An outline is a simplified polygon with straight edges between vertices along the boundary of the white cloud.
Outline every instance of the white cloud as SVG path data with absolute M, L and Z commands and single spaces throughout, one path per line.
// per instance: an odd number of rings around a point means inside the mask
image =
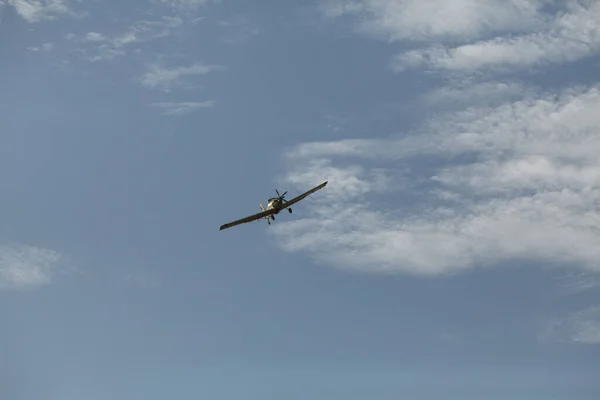
M 52 20 L 59 16 L 75 16 L 75 14 L 70 7 L 68 0 L 8 0 L 8 4 L 14 6 L 20 16 L 29 22 L 34 23 L 40 22 L 46 20 Z
M 489 40 L 480 41 L 455 47 L 435 46 L 429 48 L 409 51 L 396 57 L 392 64 L 392 69 L 399 71 L 424 65 L 434 69 L 457 70 L 472 70 L 490 67 L 529 67 L 552 63 L 564 63 L 571 62 L 596 53 L 600 50 L 600 3 L 594 2 L 586 6 L 569 2 L 571 6 L 569 12 L 556 18 L 547 30 L 514 37 L 499 37 Z
M 571 314 L 561 318 L 556 318 L 550 321 L 548 325 L 540 335 L 540 339 L 545 342 L 566 342 L 591 345 L 596 344 L 600 344 L 600 306 L 592 306 L 582 310 Z
M 60 256 L 57 252 L 47 249 L 28 246 L 0 245 L 0 288 L 6 288 L 19 289 L 38 286 L 49 283 L 52 277 L 57 271 L 57 266 Z
M 107 37 L 100 33 L 94 32 L 88 32 L 82 39 L 82 41 L 87 42 L 95 43 L 100 42 L 105 42 L 110 40 Z
M 320 9 L 328 18 L 338 18 L 344 15 L 358 15 L 360 20 L 359 27 L 360 32 L 391 41 L 440 39 L 466 40 L 478 37 L 485 33 L 512 30 L 530 30 L 546 22 L 540 10 L 549 2 L 545 0 L 430 0 L 426 1 L 418 0 L 330 0 L 322 3 Z
M 179 116 L 190 113 L 199 109 L 213 107 L 216 102 L 212 101 L 194 102 L 166 102 L 154 103 L 150 106 L 161 108 L 165 115 L 174 116 Z
M 213 71 L 222 69 L 222 66 L 205 65 L 200 63 L 196 63 L 189 66 L 172 68 L 167 68 L 156 65 L 149 66 L 146 73 L 143 74 L 140 79 L 140 83 L 145 87 L 154 89 L 155 88 L 162 88 L 167 91 L 176 86 L 180 85 L 182 78 L 192 76 L 203 75 Z
M 427 46 L 402 52 L 392 60 L 391 66 L 396 72 L 424 67 L 436 70 L 455 71 L 470 71 L 491 68 L 497 69 L 534 67 L 550 63 L 567 63 L 598 53 L 600 49 L 600 2 L 589 0 L 509 0 L 505 1 L 487 0 L 433 0 L 429 1 L 411 0 L 333 0 L 322 4 L 321 9 L 326 16 L 337 18 L 344 15 L 356 15 L 360 17 L 359 31 L 370 36 L 389 41 L 404 41 L 429 42 Z
M 329 186 L 303 206 L 307 218 L 292 222 L 279 222 L 271 232 L 278 234 L 281 246 L 290 251 L 305 251 L 317 258 L 345 268 L 355 268 L 368 271 L 402 271 L 420 274 L 447 273 L 504 261 L 529 260 L 544 262 L 549 265 L 565 264 L 600 271 L 600 160 L 597 155 L 600 144 L 600 87 L 567 90 L 557 97 L 549 95 L 507 103 L 491 108 L 475 108 L 434 118 L 412 135 L 402 138 L 353 140 L 299 145 L 288 154 L 291 170 L 284 178 L 287 183 L 300 190 L 329 179 Z M 375 195 L 396 191 L 394 204 L 386 204 L 387 198 Z

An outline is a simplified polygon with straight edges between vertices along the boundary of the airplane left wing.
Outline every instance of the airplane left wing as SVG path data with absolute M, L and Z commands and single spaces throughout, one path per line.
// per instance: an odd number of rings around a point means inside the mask
M 275 211 L 271 209 L 264 211 L 244 218 L 225 224 L 220 227 L 220 230 L 226 229 L 240 224 L 249 222 L 262 218 L 269 216 Z
M 303 199 L 309 195 L 323 188 L 327 185 L 328 181 L 325 181 L 325 182 L 317 186 L 298 196 L 288 201 L 284 201 L 284 207 L 288 207 L 297 202 Z

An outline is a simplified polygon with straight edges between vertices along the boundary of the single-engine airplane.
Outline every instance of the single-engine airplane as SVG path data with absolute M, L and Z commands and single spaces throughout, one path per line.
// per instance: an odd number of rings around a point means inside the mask
M 289 213 L 292 213 L 291 205 L 303 199 L 309 195 L 321 189 L 327 185 L 328 181 L 325 182 L 290 200 L 285 200 L 285 196 L 287 191 L 280 195 L 276 189 L 277 197 L 268 198 L 266 209 L 262 204 L 259 204 L 262 212 L 222 225 L 219 230 L 226 229 L 237 225 L 265 218 L 270 226 L 271 220 L 275 221 L 275 215 L 279 213 L 282 209 L 287 209 Z

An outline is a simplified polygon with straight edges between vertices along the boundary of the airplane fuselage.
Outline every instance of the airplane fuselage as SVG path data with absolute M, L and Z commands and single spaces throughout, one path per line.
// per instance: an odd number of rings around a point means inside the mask
M 283 207 L 283 203 L 281 199 L 279 198 L 269 198 L 267 202 L 267 209 L 273 209 L 276 215 L 280 212 Z
M 265 209 L 260 203 L 260 208 L 264 211 L 268 210 L 272 210 L 274 212 L 269 216 L 264 217 L 266 218 L 270 225 L 270 220 L 275 220 L 275 215 L 279 214 L 280 210 L 287 209 L 289 213 L 293 213 L 291 207 L 286 207 L 284 201 L 280 196 L 275 198 L 269 198 Z

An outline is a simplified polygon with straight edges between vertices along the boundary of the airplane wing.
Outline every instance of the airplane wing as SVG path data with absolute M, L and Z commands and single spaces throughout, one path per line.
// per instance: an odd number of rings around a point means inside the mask
M 225 224 L 220 227 L 220 230 L 226 229 L 240 224 L 249 222 L 272 215 L 274 211 L 270 209 L 261 212 L 241 219 Z
M 323 188 L 327 185 L 328 181 L 325 181 L 325 182 L 321 184 L 294 198 L 288 201 L 285 201 L 284 206 L 287 207 L 303 199 L 309 195 Z

